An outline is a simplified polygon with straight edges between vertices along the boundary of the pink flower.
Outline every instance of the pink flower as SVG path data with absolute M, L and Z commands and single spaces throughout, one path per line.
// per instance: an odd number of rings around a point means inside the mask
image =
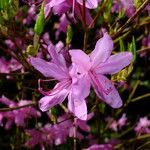
M 32 117 L 36 118 L 41 116 L 41 113 L 34 108 L 30 106 L 23 108 L 21 108 L 19 109 L 6 112 L 0 112 L 0 125 L 5 127 L 5 129 L 10 129 L 13 123 L 14 123 L 18 126 L 23 127 L 25 127 L 26 123 L 25 124 L 26 119 L 28 119 Z M 18 106 L 28 105 L 27 104 L 31 103 L 31 101 L 23 100 L 22 100 L 17 103 L 10 100 L 4 96 L 3 95 L 0 99 L 0 103 L 1 103 L 9 107 L 10 108 Z M 8 120 L 7 121 L 4 125 L 3 123 L 3 120 L 4 118 Z
M 77 68 L 72 66 L 68 67 L 67 68 L 65 60 L 62 54 L 58 53 L 52 48 L 49 51 L 51 54 L 52 59 L 51 62 L 47 62 L 42 59 L 38 58 L 31 58 L 31 64 L 46 77 L 53 77 L 54 79 L 59 81 L 54 88 L 54 89 L 47 92 L 43 92 L 41 89 L 41 92 L 45 95 L 44 97 L 40 99 L 39 106 L 42 111 L 46 111 L 53 107 L 54 106 L 63 102 L 68 95 L 68 109 L 77 117 L 83 120 L 86 120 L 87 116 L 87 108 L 85 99 L 88 95 L 89 89 L 89 83 L 82 75 L 78 75 L 76 71 L 78 69 Z
M 117 90 L 115 88 L 113 82 L 108 79 L 105 75 L 108 74 L 112 75 L 118 72 L 131 63 L 132 59 L 132 53 L 130 52 L 124 52 L 110 56 L 113 48 L 113 42 L 110 36 L 106 33 L 102 36 L 104 37 L 97 41 L 95 48 L 89 55 L 85 54 L 82 50 L 71 50 L 69 51 L 72 59 L 72 63 L 77 66 L 78 70 L 78 74 L 82 74 L 87 81 L 92 85 L 98 97 L 108 104 L 112 107 L 114 108 L 118 108 L 122 106 L 122 101 L 119 95 Z
M 139 123 L 138 121 L 137 125 L 134 130 L 135 130 L 138 135 L 149 133 L 150 133 L 150 120 L 146 117 L 142 117 L 141 119 L 140 117 Z
M 126 114 L 123 114 L 119 120 L 114 120 L 114 119 L 110 117 L 106 118 L 106 120 L 108 123 L 108 127 L 114 131 L 118 131 L 119 130 L 124 126 L 127 124 L 127 119 Z
M 113 150 L 113 146 L 110 144 L 103 144 L 97 145 L 99 144 L 95 144 L 90 147 L 85 150 Z

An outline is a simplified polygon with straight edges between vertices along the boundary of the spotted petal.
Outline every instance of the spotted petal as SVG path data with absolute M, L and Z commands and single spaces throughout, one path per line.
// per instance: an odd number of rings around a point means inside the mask
M 118 108 L 122 106 L 122 101 L 117 90 L 115 88 L 113 82 L 108 79 L 104 76 L 99 74 L 99 75 L 94 76 L 92 77 L 91 75 L 92 84 L 96 93 L 100 99 L 107 103 L 109 105 L 113 108 Z

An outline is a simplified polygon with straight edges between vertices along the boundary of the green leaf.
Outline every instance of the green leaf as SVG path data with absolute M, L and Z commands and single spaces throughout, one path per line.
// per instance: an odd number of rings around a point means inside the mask
M 132 36 L 132 49 L 133 57 L 133 61 L 137 60 L 136 59 L 136 44 L 134 36 Z
M 69 25 L 68 24 L 67 31 L 66 44 L 70 44 L 72 40 L 73 34 L 72 27 Z
M 0 9 L 3 10 L 7 8 L 8 8 L 9 4 L 9 0 L 0 0 Z
M 44 1 L 43 1 L 40 11 L 40 12 L 37 19 L 34 27 L 34 31 L 37 35 L 41 35 L 42 31 L 43 33 L 45 20 L 44 13 Z
M 122 39 L 119 39 L 120 51 L 125 51 L 125 49 Z

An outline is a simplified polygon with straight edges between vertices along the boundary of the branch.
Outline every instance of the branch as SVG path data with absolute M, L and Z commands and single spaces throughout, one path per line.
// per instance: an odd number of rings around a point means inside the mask
M 4 112 L 16 110 L 27 107 L 36 105 L 36 102 L 31 102 L 33 103 L 25 104 L 27 105 L 18 106 L 10 108 L 2 108 L 1 107 L 0 112 Z
M 132 17 L 128 19 L 126 23 L 121 27 L 117 30 L 119 31 L 117 32 L 113 35 L 112 36 L 113 40 L 114 39 L 117 37 L 118 37 L 119 34 L 123 32 L 130 23 L 132 23 L 137 16 L 140 15 L 140 14 L 143 10 L 149 3 L 149 0 L 146 0 L 137 10 L 133 15 Z
M 100 15 L 104 8 L 107 3 L 108 0 L 106 0 L 99 9 L 96 15 L 93 20 L 90 24 L 88 28 L 89 28 L 89 29 L 93 27 L 94 24 Z
M 150 134 L 146 134 L 144 135 L 138 136 L 134 138 L 128 140 L 119 144 L 114 147 L 114 149 L 119 149 L 125 144 L 130 143 L 135 141 L 140 140 L 147 138 L 150 138 Z
M 149 97 L 150 97 L 150 93 L 148 93 L 143 95 L 142 95 L 131 100 L 131 102 L 135 102 L 144 98 Z

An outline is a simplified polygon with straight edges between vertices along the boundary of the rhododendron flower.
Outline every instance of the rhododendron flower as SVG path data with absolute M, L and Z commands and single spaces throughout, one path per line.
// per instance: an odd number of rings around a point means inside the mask
M 3 57 L 0 57 L 0 67 L 1 65 L 0 69 L 0 73 L 8 73 L 22 69 L 22 65 L 16 60 L 14 58 L 10 58 L 12 59 L 8 61 Z
M 53 107 L 54 106 L 63 102 L 68 95 L 68 108 L 74 115 L 83 120 L 86 120 L 87 116 L 87 108 L 86 104 L 85 99 L 88 95 L 89 87 L 90 87 L 89 83 L 82 75 L 78 75 L 75 67 L 71 66 L 68 68 L 66 64 L 65 60 L 62 54 L 58 54 L 55 50 L 51 49 L 50 50 L 52 59 L 51 62 L 47 62 L 42 59 L 38 58 L 31 58 L 31 64 L 46 77 L 52 77 L 57 80 L 59 81 L 54 88 L 54 89 L 47 92 L 42 92 L 42 89 L 41 91 L 45 96 L 40 100 L 39 105 L 39 106 L 42 111 L 46 111 Z
M 41 116 L 41 113 L 31 106 L 23 108 L 19 108 L 21 109 L 5 112 L 0 112 L 0 125 L 5 127 L 5 129 L 10 129 L 13 123 L 14 123 L 18 126 L 23 127 L 25 127 L 26 123 L 25 122 L 26 120 L 32 117 L 36 118 Z M 13 101 L 10 100 L 4 96 L 3 95 L 0 99 L 0 103 L 4 104 L 8 106 L 10 108 L 18 106 L 23 106 L 31 103 L 31 101 L 27 100 L 22 100 L 17 103 Z M 3 120 L 4 118 L 8 120 L 5 122 L 7 123 L 3 124 Z
M 48 6 L 49 5 L 51 7 L 56 6 L 64 2 L 69 2 L 73 4 L 75 3 L 75 1 L 79 3 L 81 5 L 83 5 L 83 0 L 49 0 Z M 92 9 L 97 8 L 98 4 L 98 0 L 85 0 L 85 6 L 90 9 Z
M 127 124 L 127 118 L 125 113 L 123 114 L 122 114 L 121 118 L 118 120 L 114 120 L 114 119 L 110 117 L 106 118 L 106 120 L 108 123 L 108 127 L 114 131 L 117 131 L 123 129 L 121 128 Z
M 57 124 L 52 125 L 50 124 L 46 124 L 38 129 L 34 129 L 26 130 L 26 132 L 31 136 L 25 144 L 26 147 L 28 148 L 32 148 L 37 145 L 40 145 L 41 148 L 45 148 L 47 144 L 48 145 L 52 145 L 53 144 L 58 145 L 62 144 L 66 141 L 68 137 L 74 137 L 74 124 L 72 120 L 70 118 L 69 120 L 70 116 L 69 114 L 66 114 L 57 118 Z M 90 127 L 86 124 L 86 121 L 81 120 L 77 119 L 76 126 L 86 132 L 88 132 L 90 131 Z M 77 129 L 77 138 L 79 139 L 83 139 L 84 137 Z M 88 121 L 92 116 L 92 114 L 88 114 Z
M 98 97 L 109 105 L 114 108 L 118 108 L 122 106 L 122 101 L 119 95 L 117 90 L 115 88 L 113 82 L 108 79 L 105 75 L 108 74 L 114 74 L 118 72 L 131 63 L 132 59 L 132 53 L 130 52 L 123 52 L 110 56 L 113 48 L 113 42 L 110 36 L 106 33 L 105 33 L 103 37 L 97 41 L 95 48 L 92 52 L 88 55 L 81 50 L 71 50 L 69 51 L 72 59 L 72 63 L 76 65 L 78 69 L 78 73 L 84 75 L 84 79 L 91 83 Z
M 150 120 L 146 117 L 142 117 L 141 119 L 140 117 L 139 123 L 138 121 L 137 125 L 134 130 L 135 130 L 138 135 L 145 134 L 146 134 L 150 133 Z
M 113 150 L 113 146 L 110 144 L 103 144 L 97 145 L 99 144 L 95 144 L 90 147 L 85 150 Z
M 115 0 L 113 1 L 112 12 L 117 12 L 117 13 L 121 11 L 125 12 L 125 14 L 129 17 L 130 17 L 134 14 L 135 10 L 134 5 L 134 1 L 132 0 Z
M 79 1 L 77 4 L 75 0 L 74 1 L 70 0 L 61 0 L 59 1 L 54 0 L 50 1 L 46 1 L 48 2 L 45 4 L 44 13 L 46 18 L 51 11 L 52 10 L 54 14 L 58 15 L 62 15 L 66 13 L 68 14 L 68 17 L 74 22 L 75 20 L 74 15 L 76 15 L 81 21 L 82 19 L 83 9 L 80 7 L 83 7 L 79 4 L 82 4 L 82 1 L 79 0 Z M 96 8 L 98 3 L 99 2 L 95 3 L 97 0 L 96 1 L 94 0 L 95 1 L 92 0 L 92 3 L 90 3 L 91 0 L 90 1 L 86 1 L 87 7 L 86 6 L 85 17 L 87 25 L 89 25 L 91 23 L 92 19 L 90 12 L 88 8 L 90 7 L 91 8 L 96 4 L 95 6 Z M 68 13 L 69 12 L 72 7 L 72 13 Z

